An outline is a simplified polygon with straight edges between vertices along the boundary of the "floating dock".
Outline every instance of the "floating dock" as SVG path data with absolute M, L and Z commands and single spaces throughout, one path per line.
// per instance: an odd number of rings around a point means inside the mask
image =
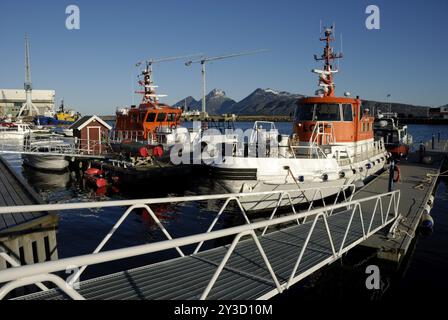
M 400 214 L 396 222 L 391 230 L 387 228 L 377 233 L 361 244 L 363 246 L 378 249 L 378 258 L 398 263 L 405 257 L 416 234 L 418 228 L 421 224 L 423 214 L 426 209 L 428 214 L 435 200 L 430 197 L 435 193 L 439 174 L 444 164 L 447 143 L 444 141 L 435 143 L 433 148 L 430 142 L 425 144 L 426 150 L 425 156 L 431 158 L 431 162 L 426 164 L 421 162 L 419 151 L 412 152 L 407 159 L 400 161 L 398 165 L 400 169 L 400 179 L 394 185 L 394 189 L 399 189 L 401 195 L 399 209 Z M 355 194 L 354 199 L 358 199 L 383 193 L 388 190 L 390 173 L 386 171 Z
M 57 259 L 56 232 L 56 228 L 58 219 L 56 214 L 45 212 L 17 212 L 0 215 L 0 253 L 6 254 L 20 264 L 29 264 Z M 27 205 L 43 204 L 38 194 L 17 174 L 14 171 L 4 159 L 0 155 L 0 207 L 13 207 Z M 0 271 L 12 265 L 0 257 Z

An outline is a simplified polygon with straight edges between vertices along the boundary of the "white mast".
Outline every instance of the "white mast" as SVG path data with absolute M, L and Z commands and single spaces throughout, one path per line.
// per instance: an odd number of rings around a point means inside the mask
M 37 107 L 33 104 L 32 99 L 32 84 L 31 79 L 30 62 L 29 45 L 28 40 L 28 36 L 29 35 L 25 34 L 25 80 L 24 87 L 26 95 L 26 102 L 22 106 L 17 116 L 20 117 L 27 111 L 28 115 L 32 116 L 34 111 L 38 116 L 39 112 Z

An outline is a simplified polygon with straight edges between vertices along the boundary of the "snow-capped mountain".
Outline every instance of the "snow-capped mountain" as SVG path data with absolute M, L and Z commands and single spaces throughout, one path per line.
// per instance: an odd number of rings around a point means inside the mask
M 297 100 L 303 97 L 303 95 L 290 93 L 285 91 L 278 91 L 269 88 L 265 89 L 258 88 L 248 96 L 239 102 L 233 105 L 226 113 L 233 113 L 243 115 L 257 115 L 261 114 L 266 115 L 287 115 L 294 111 Z
M 183 108 L 186 110 L 184 111 L 199 110 L 201 107 L 201 103 L 195 99 L 191 96 L 189 96 L 184 99 L 181 100 L 172 106 L 175 107 Z

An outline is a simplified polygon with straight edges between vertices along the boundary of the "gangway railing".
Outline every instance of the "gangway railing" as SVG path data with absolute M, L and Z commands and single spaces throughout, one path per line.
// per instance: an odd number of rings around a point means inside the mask
M 349 250 L 396 219 L 399 214 L 400 191 L 398 190 L 361 199 L 354 200 L 313 209 L 298 213 L 294 210 L 292 214 L 267 220 L 256 222 L 251 222 L 241 205 L 241 198 L 257 195 L 270 194 L 277 194 L 280 198 L 289 197 L 291 192 L 298 192 L 295 190 L 254 193 L 196 196 L 154 199 L 128 200 L 99 202 L 0 207 L 0 214 L 21 212 L 51 211 L 130 206 L 92 254 L 7 269 L 0 272 L 0 283 L 6 283 L 0 290 L 0 299 L 4 298 L 10 291 L 22 286 L 46 282 L 50 282 L 73 299 L 85 299 L 73 286 L 68 285 L 62 278 L 51 273 L 65 270 L 69 267 L 78 266 L 84 266 L 76 276 L 77 280 L 84 269 L 88 266 L 172 249 L 176 249 L 182 258 L 186 255 L 180 248 L 191 245 L 198 244 L 191 256 L 197 254 L 204 242 L 231 236 L 235 237 L 203 292 L 200 298 L 206 299 L 223 270 L 236 247 L 243 237 L 248 236 L 253 240 L 275 285 L 275 290 L 262 297 L 267 298 L 281 292 L 319 268 L 336 260 Z M 155 204 L 204 201 L 207 200 L 226 200 L 218 213 L 217 219 L 231 201 L 236 202 L 246 221 L 243 225 L 212 231 L 216 218 L 212 224 L 206 232 L 174 239 L 168 233 L 151 208 Z M 280 281 L 260 241 L 264 237 L 271 233 L 266 233 L 266 229 L 275 226 L 279 227 L 293 223 L 301 224 L 310 223 L 310 227 L 303 245 L 298 252 L 290 251 L 297 256 L 287 281 Z M 100 253 L 101 249 L 129 214 L 136 208 L 145 208 L 166 236 L 168 240 Z M 319 221 L 323 222 L 328 240 L 328 249 L 331 254 L 311 269 L 296 273 L 301 265 L 312 236 L 317 230 L 316 226 Z M 344 214 L 348 217 L 342 241 L 337 248 L 335 232 L 329 226 L 329 220 L 334 216 L 336 211 L 338 215 Z M 361 223 L 361 231 L 356 240 L 347 241 L 355 218 L 359 216 Z M 313 219 L 309 222 L 305 222 L 307 218 Z M 341 230 L 340 224 L 337 229 Z

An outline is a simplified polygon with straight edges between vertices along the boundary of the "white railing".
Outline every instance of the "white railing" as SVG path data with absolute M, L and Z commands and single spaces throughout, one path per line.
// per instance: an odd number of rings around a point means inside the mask
M 86 203 L 80 203 L 37 205 L 10 207 L 0 207 L 0 214 L 23 212 L 52 211 L 129 206 L 123 215 L 97 247 L 92 254 L 7 269 L 0 272 L 0 283 L 6 283 L 0 290 L 0 299 L 4 298 L 10 291 L 22 286 L 47 282 L 51 282 L 73 299 L 84 299 L 73 287 L 68 285 L 63 279 L 51 273 L 65 270 L 69 267 L 78 266 L 83 266 L 71 281 L 78 279 L 87 266 L 173 249 L 177 250 L 180 256 L 186 256 L 181 247 L 198 244 L 192 255 L 197 254 L 204 242 L 230 236 L 236 236 L 226 254 L 217 268 L 200 298 L 206 299 L 237 245 L 243 236 L 251 236 L 269 271 L 276 288 L 271 292 L 271 296 L 281 292 L 308 275 L 318 268 L 334 261 L 340 257 L 346 252 L 397 218 L 400 196 L 399 190 L 370 197 L 346 202 L 311 210 L 311 205 L 307 212 L 296 213 L 289 194 L 298 192 L 294 189 L 286 191 L 181 197 L 154 199 L 128 200 Z M 204 201 L 207 200 L 226 200 L 207 231 L 204 233 L 173 239 L 154 213 L 150 206 L 154 204 Z M 311 225 L 304 243 L 293 266 L 293 270 L 286 282 L 280 283 L 276 274 L 255 232 L 261 231 L 261 237 L 265 236 L 267 228 L 293 223 L 302 224 L 306 222 L 307 218 L 312 218 Z M 135 208 L 145 208 L 165 235 L 168 240 L 104 252 L 100 251 L 125 219 Z M 296 275 L 317 223 L 320 219 L 324 222 L 326 233 L 329 239 L 331 255 L 327 258 L 312 268 Z M 250 222 L 240 202 L 241 198 L 265 194 L 276 194 L 280 197 L 278 203 L 269 219 L 258 222 Z M 232 200 L 236 202 L 245 220 L 246 224 L 216 231 L 212 231 L 218 219 Z M 336 249 L 333 232 L 329 227 L 328 220 L 334 212 L 350 215 L 341 245 Z M 362 235 L 358 240 L 345 244 L 355 215 L 360 216 L 362 228 Z M 273 218 L 283 198 L 288 198 L 291 202 L 292 214 L 286 216 Z M 376 218 L 381 218 L 381 226 L 372 226 Z
M 84 157 L 89 157 L 104 158 L 103 154 L 108 153 L 108 145 L 105 141 L 97 140 L 89 140 L 73 138 L 60 139 L 60 143 L 57 143 L 59 140 L 49 139 L 27 140 L 23 141 L 0 140 L 0 154 L 22 154 L 50 156 Z
M 319 121 L 317 121 L 314 126 L 309 142 L 311 144 L 320 145 L 335 144 L 336 142 L 336 136 L 334 130 L 333 122 Z M 328 130 L 325 129 L 329 129 L 328 133 Z

